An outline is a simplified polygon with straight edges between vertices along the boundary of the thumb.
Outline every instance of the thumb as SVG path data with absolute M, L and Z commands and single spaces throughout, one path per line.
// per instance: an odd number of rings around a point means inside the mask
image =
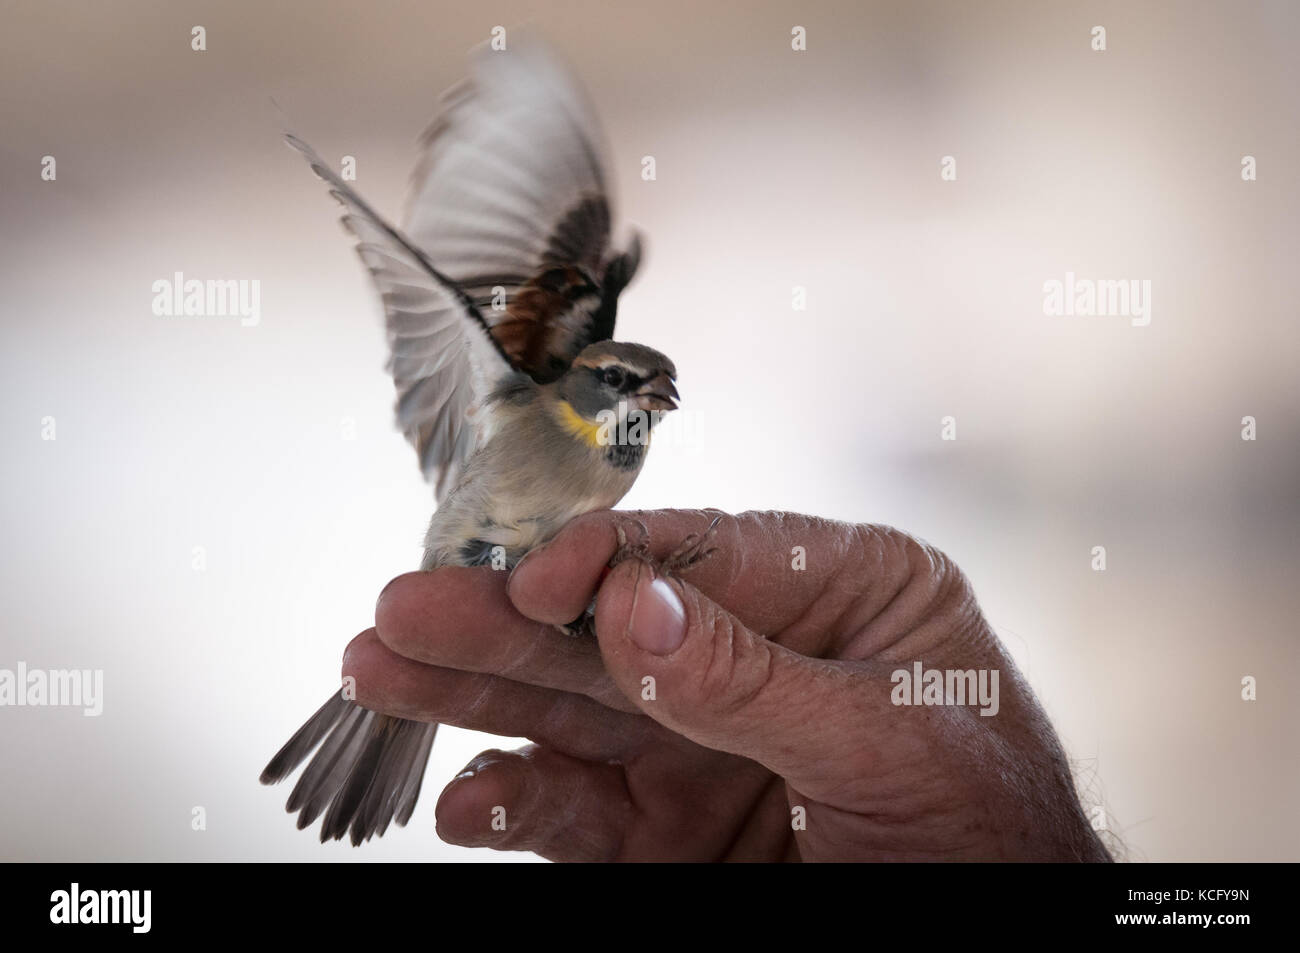
M 688 583 L 659 575 L 642 560 L 630 559 L 613 568 L 597 593 L 596 628 L 606 667 L 619 688 L 649 717 L 700 745 L 756 760 L 810 796 L 838 783 L 826 770 L 857 763 L 862 756 L 863 730 L 873 734 L 879 725 L 877 695 L 886 705 L 888 694 L 850 664 L 802 656 L 747 629 L 739 620 Z

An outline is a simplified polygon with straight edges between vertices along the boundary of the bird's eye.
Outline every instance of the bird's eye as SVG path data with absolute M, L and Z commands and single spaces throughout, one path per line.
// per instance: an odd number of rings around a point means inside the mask
M 608 385 L 616 389 L 622 386 L 625 380 L 625 374 L 623 370 L 615 365 L 604 369 L 602 373 L 602 379 Z

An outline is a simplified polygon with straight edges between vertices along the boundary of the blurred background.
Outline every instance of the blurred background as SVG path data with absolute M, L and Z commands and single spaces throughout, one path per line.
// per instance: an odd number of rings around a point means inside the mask
M 1290 2 L 1110 4 L 539 2 L 100 3 L 7 2 L 0 39 L 0 474 L 1 667 L 103 669 L 103 716 L 56 708 L 0 708 L 0 858 L 8 860 L 529 860 L 444 846 L 432 831 L 437 792 L 479 750 L 512 742 L 444 728 L 413 823 L 357 850 L 298 831 L 281 808 L 290 788 L 258 786 L 260 767 L 337 681 L 342 646 L 370 623 L 381 585 L 417 564 L 432 497 L 394 429 L 379 306 L 324 189 L 279 138 L 288 125 L 332 160 L 356 156 L 358 190 L 395 218 L 437 95 L 464 75 L 464 53 L 499 26 L 533 25 L 569 58 L 605 121 L 622 219 L 645 230 L 648 256 L 620 307 L 620 334 L 673 355 L 685 403 L 625 505 L 781 509 L 898 525 L 949 552 L 972 578 L 983 607 L 1053 719 L 1093 807 L 1135 860 L 1300 860 L 1300 762 L 1292 691 L 1300 675 L 1300 423 L 1296 289 L 1300 9 Z M 191 278 L 260 280 L 261 319 L 156 317 L 151 284 L 180 272 Z M 1151 319 L 1045 316 L 1043 283 L 1078 277 L 1151 281 Z M 1241 700 L 1242 677 L 1258 678 L 1258 700 Z M 191 51 L 192 26 L 205 27 L 207 51 Z M 791 51 L 793 26 L 806 28 L 807 51 Z M 1245 155 L 1256 157 L 1258 181 L 1242 181 Z M 957 180 L 940 178 L 942 157 L 955 157 Z M 1257 419 L 1258 440 L 1241 440 L 1246 415 Z M 1106 547 L 1107 570 L 1093 571 L 1093 546 Z M 57 179 L 41 179 L 45 155 L 56 157 Z M 655 156 L 657 179 L 640 178 L 645 155 Z

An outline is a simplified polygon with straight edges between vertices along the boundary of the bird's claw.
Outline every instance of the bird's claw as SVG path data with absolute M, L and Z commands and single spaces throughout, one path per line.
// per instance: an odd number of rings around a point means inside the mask
M 716 516 L 704 531 L 687 535 L 676 549 L 663 560 L 655 560 L 651 554 L 649 530 L 643 522 L 634 518 L 627 518 L 615 525 L 618 547 L 608 563 L 608 568 L 612 569 L 629 559 L 636 559 L 646 564 L 654 574 L 684 574 L 714 554 L 718 548 L 710 545 L 723 516 Z M 574 637 L 595 637 L 594 622 L 595 600 L 582 615 L 567 625 L 555 625 L 557 630 Z M 631 540 L 625 527 L 628 523 L 635 528 L 638 536 L 635 542 Z
M 711 522 L 704 532 L 699 534 L 692 533 L 685 537 L 677 549 L 661 562 L 659 567 L 662 572 L 679 575 L 688 571 L 711 556 L 717 551 L 717 547 L 709 545 L 715 535 L 722 516 L 717 516 Z
M 649 537 L 649 530 L 641 520 L 630 518 L 618 522 L 615 526 L 619 546 L 607 565 L 611 570 L 631 557 L 654 564 L 650 556 Z M 631 524 L 636 528 L 639 534 L 639 540 L 635 543 L 630 541 L 625 528 L 625 524 Z
M 702 533 L 692 533 L 686 536 L 675 550 L 662 560 L 656 560 L 650 555 L 649 532 L 644 523 L 635 519 L 626 520 L 637 528 L 640 538 L 635 542 L 630 541 L 622 523 L 615 525 L 619 546 L 608 565 L 611 569 L 630 558 L 636 558 L 646 563 L 659 574 L 684 574 L 714 554 L 718 548 L 710 545 L 723 516 L 716 516 Z

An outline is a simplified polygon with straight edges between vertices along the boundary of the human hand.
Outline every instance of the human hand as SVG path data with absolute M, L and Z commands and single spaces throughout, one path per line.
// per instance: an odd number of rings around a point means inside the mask
M 1046 717 L 983 617 L 963 574 L 941 553 L 896 530 L 780 513 L 747 513 L 721 519 L 713 544 L 717 551 L 682 579 L 660 577 L 637 558 L 606 569 L 617 546 L 615 526 L 639 518 L 649 530 L 652 554 L 660 559 L 717 515 L 706 511 L 605 512 L 580 517 L 506 576 L 488 569 L 449 568 L 397 577 L 380 595 L 375 627 L 349 645 L 343 672 L 357 678 L 357 702 L 388 714 L 528 738 L 535 743 L 517 752 L 485 751 L 445 788 L 437 806 L 438 834 L 451 843 L 535 852 L 555 860 L 870 860 L 967 859 L 1108 860 L 1077 803 L 1065 757 Z M 920 661 L 926 669 L 998 672 L 996 714 L 983 717 L 977 704 L 895 705 L 902 691 L 892 676 Z M 554 627 L 580 616 L 595 594 L 597 642 L 571 637 Z M 505 808 L 505 830 L 492 827 L 496 807 Z M 806 554 L 806 568 L 795 569 L 797 546 Z

